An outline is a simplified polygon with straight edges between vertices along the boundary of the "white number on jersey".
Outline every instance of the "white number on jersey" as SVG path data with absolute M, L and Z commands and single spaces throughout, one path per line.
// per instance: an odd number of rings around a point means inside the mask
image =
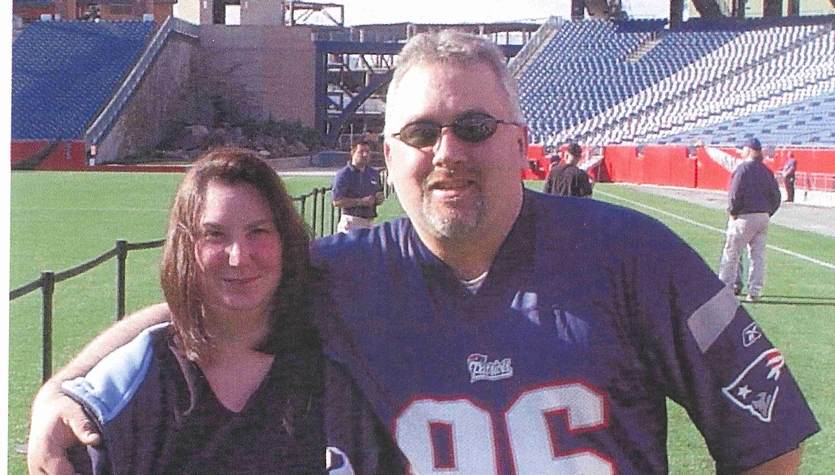
M 563 416 L 568 432 L 573 433 L 597 430 L 607 425 L 605 396 L 582 382 L 561 384 L 554 384 L 524 391 L 518 395 L 503 415 L 509 444 L 509 452 L 516 475 L 564 474 L 609 475 L 615 474 L 614 463 L 603 455 L 590 450 L 559 451 L 559 443 L 547 420 L 556 415 Z M 464 398 L 450 400 L 420 399 L 409 404 L 396 421 L 395 435 L 399 446 L 410 462 L 415 474 L 480 475 L 498 474 L 500 449 L 497 445 L 496 428 L 489 411 Z

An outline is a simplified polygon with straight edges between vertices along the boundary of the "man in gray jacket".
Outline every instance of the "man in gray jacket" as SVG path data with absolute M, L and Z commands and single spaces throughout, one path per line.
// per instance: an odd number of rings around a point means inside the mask
M 765 255 L 767 231 L 770 217 L 777 211 L 781 202 L 780 190 L 772 172 L 763 162 L 762 145 L 758 139 L 750 138 L 745 144 L 742 154 L 745 162 L 738 166 L 732 174 L 729 195 L 728 213 L 730 215 L 719 273 L 719 278 L 729 286 L 733 286 L 737 273 L 737 268 L 743 247 L 747 245 L 749 253 L 748 293 L 746 300 L 750 302 L 757 302 L 761 297 L 765 273 Z

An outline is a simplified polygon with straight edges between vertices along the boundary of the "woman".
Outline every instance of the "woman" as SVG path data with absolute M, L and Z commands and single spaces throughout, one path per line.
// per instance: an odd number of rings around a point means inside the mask
M 171 207 L 161 266 L 161 281 L 173 322 L 153 327 L 105 359 L 84 377 L 63 384 L 63 391 L 80 402 L 99 426 L 103 442 L 89 450 L 92 472 L 103 474 L 213 473 L 292 474 L 323 473 L 325 448 L 321 403 L 323 393 L 321 348 L 315 330 L 309 325 L 308 269 L 309 235 L 279 177 L 256 154 L 242 149 L 222 148 L 205 154 L 184 177 Z

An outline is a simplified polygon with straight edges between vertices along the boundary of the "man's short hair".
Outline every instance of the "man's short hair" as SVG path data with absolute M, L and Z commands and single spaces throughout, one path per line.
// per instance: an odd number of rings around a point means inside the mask
M 511 113 L 509 120 L 523 124 L 524 120 L 519 101 L 516 82 L 507 68 L 505 57 L 497 45 L 488 39 L 454 30 L 448 29 L 422 33 L 411 38 L 399 53 L 397 65 L 388 88 L 387 103 L 392 104 L 392 99 L 404 75 L 414 66 L 432 64 L 447 64 L 451 63 L 463 66 L 469 66 L 481 64 L 488 66 L 495 74 L 506 94 Z M 386 120 L 387 131 L 393 124 Z
M 370 144 L 368 141 L 364 140 L 359 140 L 361 141 L 354 142 L 354 143 L 351 147 L 350 152 L 352 155 L 356 151 L 358 147 L 363 145 L 369 147 L 370 149 Z
M 581 157 L 582 155 L 582 149 L 580 145 L 576 143 L 570 143 L 567 148 L 567 152 L 571 155 L 575 157 Z

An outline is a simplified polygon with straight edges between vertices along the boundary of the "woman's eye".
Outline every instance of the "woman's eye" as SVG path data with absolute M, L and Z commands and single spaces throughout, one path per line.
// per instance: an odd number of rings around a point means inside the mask
M 255 234 L 262 235 L 267 234 L 271 234 L 275 232 L 274 228 L 270 226 L 261 226 L 263 227 L 254 228 L 252 232 Z

